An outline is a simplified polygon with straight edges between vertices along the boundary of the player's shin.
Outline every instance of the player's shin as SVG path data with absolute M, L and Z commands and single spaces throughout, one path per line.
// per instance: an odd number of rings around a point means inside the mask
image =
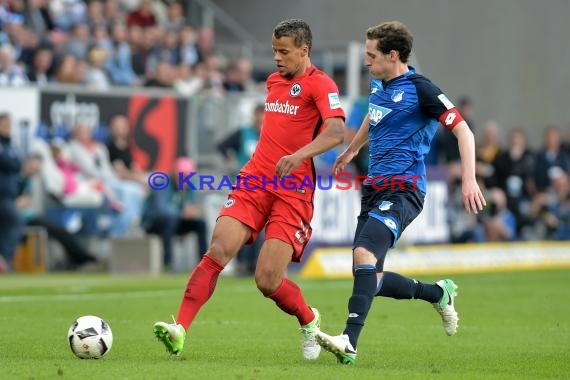
M 377 274 L 376 267 L 370 264 L 355 266 L 353 292 L 348 303 L 348 316 L 345 329 L 343 333 L 347 335 L 354 349 L 356 349 L 358 338 L 363 327 L 378 285 L 377 282 Z
M 441 299 L 443 291 L 440 287 L 434 284 L 428 284 L 409 278 L 403 276 L 397 273 L 385 271 L 383 277 L 383 281 L 382 286 L 377 293 L 376 296 L 380 296 L 397 299 L 421 299 L 431 303 L 437 302 Z
M 204 255 L 202 259 L 190 275 L 180 307 L 177 319 L 177 323 L 181 324 L 186 331 L 202 306 L 211 296 L 216 286 L 218 277 L 224 267 L 217 262 L 208 255 Z
M 301 326 L 309 324 L 315 317 L 313 312 L 306 302 L 299 287 L 295 283 L 290 280 L 285 278 L 274 292 L 265 297 L 272 299 L 281 310 L 288 314 L 296 316 Z

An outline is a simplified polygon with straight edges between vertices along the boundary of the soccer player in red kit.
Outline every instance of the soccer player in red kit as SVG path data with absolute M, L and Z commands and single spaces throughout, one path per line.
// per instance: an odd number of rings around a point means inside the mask
M 251 159 L 244 167 L 220 214 L 214 229 L 210 248 L 190 275 L 175 323 L 156 322 L 154 332 L 171 354 L 179 355 L 183 348 L 187 330 L 201 307 L 213 294 L 219 274 L 244 244 L 253 241 L 265 226 L 265 239 L 258 258 L 255 275 L 256 285 L 265 297 L 272 299 L 281 310 L 296 317 L 301 327 L 303 356 L 307 359 L 316 359 L 321 351 L 315 339 L 320 326 L 320 316 L 318 310 L 308 306 L 299 287 L 285 276 L 288 264 L 292 261 L 299 261 L 311 234 L 310 224 L 313 214 L 313 191 L 311 186 L 302 186 L 304 179 L 314 179 L 313 157 L 343 143 L 344 113 L 341 107 L 337 87 L 331 78 L 311 64 L 310 57 L 312 38 L 310 27 L 304 20 L 293 19 L 280 22 L 273 31 L 272 44 L 277 71 L 268 77 L 264 119 L 259 142 Z

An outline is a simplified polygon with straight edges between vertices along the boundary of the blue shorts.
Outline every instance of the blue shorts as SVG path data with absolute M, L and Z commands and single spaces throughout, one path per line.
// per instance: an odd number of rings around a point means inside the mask
M 369 246 L 370 242 L 359 242 L 360 233 L 366 222 L 371 217 L 380 221 L 392 232 L 393 238 L 391 246 L 393 248 L 401 234 L 410 223 L 419 215 L 423 208 L 425 194 L 419 190 L 412 187 L 412 184 L 406 183 L 403 189 L 392 189 L 377 190 L 370 186 L 363 186 L 362 191 L 361 208 L 354 240 L 353 247 L 360 246 Z

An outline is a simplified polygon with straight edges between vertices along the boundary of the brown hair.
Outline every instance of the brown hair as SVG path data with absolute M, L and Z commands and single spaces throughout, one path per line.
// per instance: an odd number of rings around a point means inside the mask
M 413 41 L 413 37 L 407 27 L 402 22 L 396 21 L 388 21 L 372 27 L 368 28 L 366 32 L 366 38 L 369 40 L 377 40 L 377 49 L 384 54 L 388 54 L 391 50 L 398 51 L 400 59 L 403 63 L 407 62 L 412 49 Z

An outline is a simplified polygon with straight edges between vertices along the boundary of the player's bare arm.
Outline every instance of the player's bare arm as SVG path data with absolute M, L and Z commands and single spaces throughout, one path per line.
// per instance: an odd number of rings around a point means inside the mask
M 476 214 L 487 204 L 477 182 L 475 175 L 475 144 L 473 134 L 465 121 L 462 121 L 454 127 L 452 131 L 458 140 L 461 161 L 462 177 L 462 195 L 465 208 L 468 213 L 472 212 Z
M 342 171 L 348 163 L 350 163 L 355 156 L 357 156 L 360 150 L 368 141 L 369 117 L 370 116 L 366 115 L 359 129 L 350 143 L 346 150 L 337 157 L 333 166 L 332 171 L 334 175 L 335 175 Z
M 344 123 L 342 118 L 327 118 L 324 123 L 324 130 L 312 141 L 291 155 L 283 156 L 278 162 L 276 166 L 276 174 L 281 178 L 288 175 L 305 160 L 313 157 L 339 145 L 343 142 L 344 132 Z

